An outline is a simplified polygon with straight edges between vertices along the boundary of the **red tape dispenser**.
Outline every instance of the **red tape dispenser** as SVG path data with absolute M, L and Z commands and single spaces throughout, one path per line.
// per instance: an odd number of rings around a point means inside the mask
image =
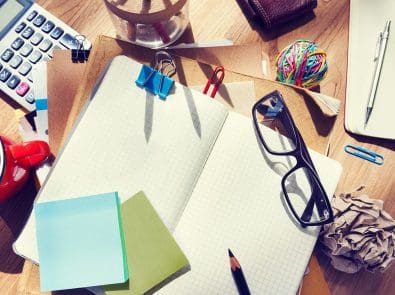
M 212 98 L 214 98 L 216 94 L 218 89 L 224 78 L 225 73 L 224 70 L 223 66 L 217 66 L 214 71 L 212 75 L 209 80 L 208 80 L 204 89 L 203 90 L 203 94 L 207 94 L 209 89 L 212 84 L 213 86 L 213 88 L 210 95 L 208 95 Z
M 50 154 L 50 150 L 47 142 L 38 140 L 25 142 L 18 144 L 14 144 L 7 138 L 3 136 L 0 136 L 0 203 L 1 203 L 7 200 L 19 191 L 27 181 L 29 176 L 30 168 L 37 165 L 48 158 Z

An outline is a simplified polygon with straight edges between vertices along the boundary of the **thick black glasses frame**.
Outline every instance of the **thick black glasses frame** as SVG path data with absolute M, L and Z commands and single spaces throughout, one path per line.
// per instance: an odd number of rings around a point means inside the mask
M 310 226 L 318 226 L 333 222 L 333 212 L 327 195 L 323 187 L 303 139 L 298 129 L 297 128 L 289 110 L 281 94 L 277 90 L 266 95 L 255 103 L 252 109 L 252 115 L 255 129 L 261 144 L 263 145 L 268 152 L 274 155 L 293 156 L 295 157 L 297 161 L 296 165 L 287 172 L 283 177 L 281 182 L 284 195 L 289 208 L 294 216 L 303 227 Z M 295 149 L 291 151 L 279 152 L 272 150 L 263 137 L 260 131 L 258 118 L 255 114 L 260 113 L 260 107 L 266 100 L 274 98 L 280 101 L 282 105 L 281 116 L 285 116 L 282 121 L 289 134 L 291 134 L 295 140 Z M 309 180 L 312 190 L 312 194 L 301 217 L 297 214 L 288 195 L 285 182 L 286 182 L 287 177 L 299 168 L 306 168 L 309 172 Z M 306 221 L 311 219 L 312 214 L 315 204 L 320 217 L 326 219 L 315 222 Z

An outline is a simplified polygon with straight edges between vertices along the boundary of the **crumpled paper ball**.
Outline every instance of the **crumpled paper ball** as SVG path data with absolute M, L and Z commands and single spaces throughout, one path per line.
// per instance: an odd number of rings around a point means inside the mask
M 361 187 L 353 192 L 340 194 L 332 199 L 332 205 L 334 213 L 334 222 L 324 226 L 320 234 L 320 241 L 324 246 L 324 252 L 330 257 L 333 267 L 338 270 L 349 273 L 355 273 L 364 268 L 372 272 L 377 270 L 384 271 L 390 266 L 395 257 L 395 221 L 388 213 L 383 210 L 383 201 L 369 198 L 368 196 L 361 193 L 364 187 Z

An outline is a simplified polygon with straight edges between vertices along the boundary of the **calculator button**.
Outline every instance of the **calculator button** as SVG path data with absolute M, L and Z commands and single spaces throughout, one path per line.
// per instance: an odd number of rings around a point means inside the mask
M 33 35 L 34 31 L 31 27 L 27 27 L 22 33 L 22 37 L 24 37 L 26 39 L 30 38 Z
M 36 50 L 30 55 L 29 60 L 29 61 L 33 63 L 37 63 L 42 57 L 42 53 Z
M 15 69 L 19 67 L 19 65 L 23 62 L 22 57 L 18 56 L 20 55 L 15 55 L 11 60 L 9 63 L 10 66 Z
M 43 32 L 48 33 L 55 27 L 55 24 L 52 22 L 48 20 L 43 26 L 41 29 Z
M 35 101 L 34 95 L 33 91 L 30 91 L 25 97 L 25 99 L 28 103 L 33 104 Z
M 30 41 L 33 45 L 37 46 L 43 39 L 43 35 L 39 33 L 35 33 L 31 39 Z
M 22 40 L 19 36 L 18 38 L 15 39 L 11 45 L 11 47 L 15 50 L 17 50 L 21 48 L 24 44 L 23 38 Z
M 3 67 L 0 63 L 0 72 Z
M 29 21 L 32 21 L 36 16 L 38 14 L 37 11 L 33 10 L 27 17 L 28 22 Z
M 26 26 L 27 25 L 23 22 L 22 22 L 15 28 L 15 32 L 20 33 Z
M 23 83 L 20 83 L 16 90 L 16 93 L 21 96 L 23 96 L 29 91 L 30 87 L 26 82 L 21 82 Z
M 11 49 L 6 49 L 1 56 L 1 59 L 6 62 L 7 62 L 13 57 L 14 53 Z
M 22 56 L 26 57 L 32 52 L 33 48 L 33 46 L 29 44 L 25 44 L 19 52 Z
M 77 43 L 75 37 L 67 33 L 63 35 L 63 36 L 59 42 L 68 49 L 77 49 Z
M 29 77 L 27 77 L 30 82 L 33 82 L 33 76 L 31 71 L 28 76 Z
M 22 75 L 25 76 L 29 73 L 32 68 L 32 65 L 30 63 L 26 62 L 24 62 L 21 67 L 20 67 L 18 72 Z
M 61 27 L 56 27 L 52 32 L 50 35 L 51 37 L 55 39 L 59 39 L 64 32 L 63 29 L 59 28 Z
M 0 81 L 5 82 L 6 82 L 11 75 L 11 72 L 5 68 L 0 72 Z
M 7 86 L 12 89 L 15 89 L 20 82 L 20 80 L 17 76 L 13 75 L 7 83 Z
M 34 20 L 33 23 L 33 24 L 38 27 L 40 27 L 46 20 L 46 18 L 42 15 L 37 16 Z
M 45 39 L 41 44 L 39 48 L 41 51 L 46 52 L 50 49 L 53 44 L 52 41 L 48 40 L 50 39 Z

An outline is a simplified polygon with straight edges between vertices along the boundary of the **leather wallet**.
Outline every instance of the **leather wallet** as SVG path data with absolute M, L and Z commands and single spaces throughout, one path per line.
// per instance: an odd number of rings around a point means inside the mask
M 311 11 L 317 7 L 317 0 L 237 0 L 239 4 L 242 8 L 247 17 L 252 20 L 258 18 L 262 21 L 265 28 L 268 29 L 272 29 L 281 25 L 282 25 L 291 20 L 293 20 Z

